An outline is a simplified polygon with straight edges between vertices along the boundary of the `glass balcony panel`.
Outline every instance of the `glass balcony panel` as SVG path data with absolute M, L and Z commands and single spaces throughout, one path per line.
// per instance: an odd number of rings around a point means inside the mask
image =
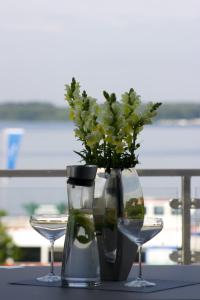
M 178 198 L 179 191 L 178 187 L 161 187 L 153 186 L 149 187 L 147 186 L 143 186 L 144 199 L 145 203 L 146 215 L 149 217 L 159 217 L 163 219 L 164 225 L 163 230 L 156 236 L 151 240 L 144 245 L 145 257 L 145 263 L 150 264 L 175 264 L 176 262 L 172 261 L 170 257 L 171 253 L 179 249 L 181 245 L 181 216 L 178 210 L 172 210 L 169 204 L 171 199 Z

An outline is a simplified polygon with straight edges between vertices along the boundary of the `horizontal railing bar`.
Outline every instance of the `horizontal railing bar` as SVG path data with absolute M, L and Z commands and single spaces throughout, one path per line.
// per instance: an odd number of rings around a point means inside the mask
M 137 169 L 138 175 L 141 176 L 153 177 L 160 176 L 173 176 L 177 177 L 181 176 L 200 176 L 200 169 Z
M 0 170 L 0 177 L 66 177 L 66 170 L 60 169 L 62 170 L 48 170 L 39 169 L 35 170 Z
M 35 169 L 30 170 L 24 169 L 25 170 L 19 169 L 17 170 L 0 170 L 0 177 L 66 177 L 66 170 L 64 169 L 56 169 L 52 170 L 44 169 Z M 166 176 L 164 177 L 171 176 L 177 177 L 182 176 L 189 176 L 191 177 L 196 176 L 200 176 L 200 169 L 137 169 L 138 175 L 144 177 L 153 177 Z

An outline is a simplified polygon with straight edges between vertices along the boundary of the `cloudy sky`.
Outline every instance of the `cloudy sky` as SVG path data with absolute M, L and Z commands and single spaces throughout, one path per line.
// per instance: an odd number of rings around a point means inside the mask
M 110 92 L 115 91 L 118 95 L 131 87 L 135 89 L 144 101 L 153 100 L 169 101 L 180 100 L 200 101 L 200 0 L 194 0 L 75 0 L 71 1 L 67 0 L 0 0 L 0 103 L 11 100 L 18 101 L 23 101 L 36 99 L 51 102 L 57 105 L 64 105 L 64 84 L 70 82 L 72 76 L 75 76 L 82 86 L 91 95 L 101 99 L 101 92 L 104 88 Z

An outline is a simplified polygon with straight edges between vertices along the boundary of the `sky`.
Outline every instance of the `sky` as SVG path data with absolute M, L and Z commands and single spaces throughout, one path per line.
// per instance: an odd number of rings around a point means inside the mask
M 73 76 L 80 82 L 82 89 L 86 90 L 88 94 L 102 101 L 102 91 L 115 92 L 119 96 L 133 87 L 144 102 L 149 101 L 161 101 L 165 102 L 182 101 L 200 102 L 200 0 L 194 0 L 75 0 L 71 1 L 67 0 L 0 0 L 0 103 L 8 101 L 30 101 L 35 100 L 51 102 L 56 105 L 60 106 L 64 105 L 64 85 L 70 82 Z

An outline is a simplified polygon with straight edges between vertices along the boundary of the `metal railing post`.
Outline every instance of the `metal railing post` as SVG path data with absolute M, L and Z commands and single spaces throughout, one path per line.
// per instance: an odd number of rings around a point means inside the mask
M 191 222 L 190 207 L 191 209 L 191 177 L 189 176 L 182 176 L 181 179 L 181 191 L 182 211 L 182 263 L 185 264 L 190 264 L 191 262 L 191 250 L 190 246 Z

